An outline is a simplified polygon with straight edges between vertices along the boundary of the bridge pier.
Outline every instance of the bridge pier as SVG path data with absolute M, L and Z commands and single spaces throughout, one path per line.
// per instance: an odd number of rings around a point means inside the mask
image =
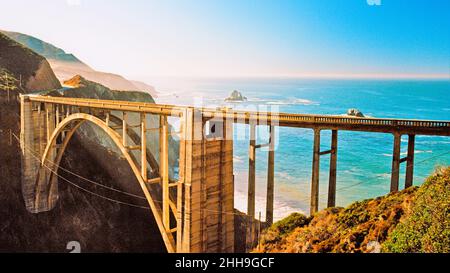
M 33 213 L 48 211 L 54 207 L 58 198 L 57 182 L 54 178 L 52 171 L 52 164 L 55 160 L 56 156 L 54 152 L 49 155 L 49 162 L 44 162 L 46 168 L 42 168 L 40 161 L 46 147 L 49 142 L 49 138 L 55 127 L 55 115 L 52 108 L 45 104 L 45 113 L 42 108 L 43 104 L 39 103 L 35 104 L 30 100 L 28 96 L 21 96 L 21 130 L 20 139 L 22 154 L 21 160 L 22 162 L 22 176 L 21 180 L 22 186 L 22 192 L 27 210 Z
M 329 181 L 328 198 L 328 207 L 335 207 L 336 203 L 336 190 L 337 168 L 337 157 L 338 131 L 336 130 L 332 130 L 331 144 L 330 165 Z
M 399 188 L 399 178 L 400 166 L 401 138 L 401 134 L 395 132 L 394 136 L 393 153 L 392 168 L 391 181 L 390 192 L 397 192 Z
M 408 142 L 407 157 L 401 158 L 401 133 L 394 133 L 393 156 L 392 166 L 391 183 L 390 192 L 396 192 L 399 190 L 400 164 L 406 162 L 405 188 L 411 187 L 413 184 L 414 162 L 415 144 L 415 135 L 411 134 L 408 135 Z
M 169 161 L 168 157 L 169 153 L 169 131 L 168 124 L 166 116 L 161 116 L 161 122 L 160 126 L 161 130 L 160 147 L 160 174 L 162 185 L 162 200 L 163 204 L 162 211 L 162 218 L 163 224 L 166 229 L 169 233 L 171 229 L 170 224 L 170 194 L 169 189 L 170 191 L 169 184 Z
M 275 150 L 275 126 L 270 126 L 269 129 L 270 134 L 268 155 L 268 159 L 267 182 L 267 187 L 266 210 L 266 224 L 270 226 L 273 224 L 273 218 L 274 196 L 274 172 Z
M 249 159 L 248 184 L 247 214 L 247 227 L 246 246 L 248 250 L 252 249 L 256 241 L 256 227 L 255 214 L 256 170 L 256 150 L 259 148 L 268 147 L 267 181 L 266 202 L 266 217 L 265 221 L 268 226 L 273 224 L 274 193 L 275 163 L 275 126 L 269 124 L 269 143 L 256 145 L 256 123 L 250 122 Z
M 140 142 L 141 148 L 141 160 L 140 158 L 141 166 L 141 174 L 143 178 L 144 181 L 148 181 L 148 176 L 147 155 L 147 130 L 146 117 L 145 113 L 141 113 L 140 116 L 140 120 L 141 128 L 140 126 L 141 144 Z M 106 122 L 109 127 L 109 114 L 108 112 L 107 116 L 107 120 Z
M 415 135 L 409 133 L 408 138 L 408 145 L 407 160 L 406 173 L 405 184 L 405 188 L 411 187 L 413 184 L 414 163 L 415 143 Z
M 311 215 L 317 212 L 319 207 L 319 181 L 320 159 L 320 129 L 314 129 L 314 133 L 313 156 L 312 171 L 311 192 L 310 213 Z
M 256 124 L 251 121 L 250 126 L 249 160 L 248 181 L 247 213 L 246 226 L 247 226 L 246 237 L 246 250 L 248 251 L 253 247 L 256 240 L 255 235 L 256 234 L 254 222 L 255 216 L 255 209 L 256 173 Z
M 184 186 L 183 241 L 178 247 L 177 252 L 234 252 L 234 191 L 233 158 L 232 123 L 225 120 L 210 120 L 209 122 L 215 124 L 217 130 L 223 132 L 222 136 L 205 137 L 203 133 L 205 124 L 201 112 L 188 107 L 185 114 L 183 132 L 180 147 L 180 153 L 184 158 L 180 158 L 180 172 Z
M 314 138 L 312 170 L 311 194 L 310 211 L 311 215 L 317 212 L 319 208 L 319 192 L 320 170 L 320 158 L 321 156 L 330 154 L 330 160 L 329 181 L 328 194 L 327 207 L 335 207 L 336 194 L 337 160 L 338 138 L 338 130 L 332 130 L 331 143 L 331 150 L 321 151 L 320 149 L 321 133 L 321 129 L 314 129 Z
M 249 156 L 249 160 L 248 183 L 248 197 L 247 214 L 250 218 L 255 216 L 255 191 L 256 169 L 256 125 L 252 123 L 250 125 L 250 133 Z

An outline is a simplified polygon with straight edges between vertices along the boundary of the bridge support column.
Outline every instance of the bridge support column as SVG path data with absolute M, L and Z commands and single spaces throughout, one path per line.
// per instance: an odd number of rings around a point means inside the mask
M 268 162 L 267 184 L 267 188 L 266 211 L 266 222 L 269 226 L 273 224 L 273 218 L 274 196 L 274 172 L 275 150 L 275 126 L 270 126 L 270 137 L 269 141 Z
M 405 188 L 411 187 L 413 184 L 414 161 L 415 139 L 415 135 L 409 135 L 408 138 L 408 149 L 407 160 L 406 173 L 405 184 Z
M 320 170 L 320 158 L 321 156 L 330 154 L 329 186 L 328 187 L 328 198 L 327 207 L 335 207 L 336 191 L 336 185 L 337 163 L 337 156 L 338 134 L 338 130 L 332 130 L 331 141 L 331 149 L 324 151 L 320 151 L 320 145 L 321 129 L 314 129 L 314 141 L 313 152 L 312 173 L 311 194 L 310 213 L 311 215 L 317 212 L 319 208 L 319 192 Z
M 128 130 L 127 121 L 127 112 L 123 112 L 122 123 L 122 134 L 123 146 L 126 147 L 127 147 L 127 134 Z
M 48 142 L 49 144 L 51 135 L 55 128 L 55 109 L 53 105 L 54 104 L 45 104 L 46 118 L 46 128 L 47 144 Z
M 311 195 L 310 209 L 310 213 L 311 215 L 317 212 L 319 207 L 319 180 L 320 158 L 320 129 L 314 129 L 314 140 L 313 153 L 312 172 Z
M 182 243 L 178 245 L 180 252 L 234 252 L 234 191 L 233 158 L 232 122 L 211 120 L 217 127 L 222 127 L 223 137 L 215 136 L 208 139 L 204 134 L 204 122 L 201 112 L 189 107 L 185 113 L 183 128 L 183 135 L 180 145 L 180 153 L 184 158 L 180 158 L 180 174 L 183 174 L 182 180 L 184 184 L 184 207 Z
M 337 163 L 337 151 L 338 135 L 338 131 L 336 130 L 332 130 L 331 144 L 330 167 L 329 179 L 328 200 L 328 207 L 335 207 L 336 201 L 336 185 Z
M 399 189 L 399 183 L 400 163 L 400 154 L 401 146 L 400 148 L 401 142 L 401 134 L 397 133 L 394 134 L 393 155 L 392 168 L 391 181 L 390 192 L 397 192 Z
M 255 199 L 256 177 L 256 124 L 252 122 L 250 124 L 250 133 L 249 156 L 248 184 L 248 192 L 247 219 L 247 223 L 246 246 L 247 250 L 249 250 L 253 247 L 255 240 L 255 230 L 254 226 L 255 210 Z
M 55 125 L 54 116 L 52 107 L 48 109 L 46 104 L 45 115 L 42 110 L 40 102 L 34 106 L 28 96 L 21 96 L 21 131 L 20 135 L 22 155 L 22 175 L 21 179 L 22 183 L 22 192 L 27 210 L 33 213 L 37 213 L 51 210 L 55 205 L 58 198 L 56 181 L 50 178 L 52 175 L 52 162 L 40 162 L 46 144 L 49 138 L 48 134 L 52 132 Z M 49 161 L 54 161 L 54 154 L 49 157 Z M 44 130 L 44 124 L 47 124 L 47 130 Z
M 35 132 L 33 120 L 32 103 L 27 96 L 21 96 L 21 126 L 20 141 L 22 153 L 21 162 L 22 160 L 22 171 L 21 175 L 22 185 L 22 192 L 26 206 L 27 210 L 31 212 L 36 212 L 34 204 L 34 183 L 36 178 L 36 174 L 39 169 L 39 163 L 35 159 L 32 154 L 32 152 L 36 152 L 34 140 L 34 132 Z
M 169 150 L 169 131 L 167 117 L 162 115 L 162 136 L 160 146 L 161 151 L 160 158 L 160 169 L 162 184 L 162 199 L 163 203 L 162 210 L 162 217 L 163 223 L 167 231 L 170 231 L 170 206 L 169 201 L 170 203 L 169 180 L 169 162 L 168 158 Z
M 249 156 L 249 160 L 248 183 L 248 200 L 247 213 L 249 217 L 254 217 L 255 215 L 255 195 L 256 165 L 256 125 L 254 124 L 250 124 L 250 135 Z
M 144 181 L 148 181 L 148 177 L 147 158 L 147 136 L 146 134 L 147 130 L 146 121 L 146 117 L 145 113 L 141 113 L 140 115 L 141 143 L 140 142 L 141 148 L 141 174 L 143 178 Z M 107 113 L 107 119 L 106 123 L 108 127 L 109 125 L 109 113 Z

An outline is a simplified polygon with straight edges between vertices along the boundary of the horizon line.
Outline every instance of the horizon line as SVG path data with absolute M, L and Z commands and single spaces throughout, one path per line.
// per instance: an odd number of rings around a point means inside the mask
M 378 73 L 356 74 L 323 73 L 319 73 L 315 74 L 258 74 L 236 75 L 213 75 L 215 74 L 207 75 L 161 75 L 143 76 L 149 78 L 269 78 L 302 79 L 363 79 L 374 80 L 374 79 L 385 80 L 450 80 L 450 73 L 446 74 L 388 74 Z M 143 78 L 142 74 L 139 78 Z

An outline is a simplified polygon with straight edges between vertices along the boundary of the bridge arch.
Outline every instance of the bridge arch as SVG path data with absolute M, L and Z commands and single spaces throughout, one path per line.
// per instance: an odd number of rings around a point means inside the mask
M 107 134 L 126 160 L 143 191 L 168 252 L 232 252 L 234 248 L 234 199 L 233 146 L 232 135 L 232 123 L 219 117 L 216 126 L 224 135 L 203 135 L 205 123 L 215 117 L 192 107 L 181 107 L 133 102 L 89 99 L 62 98 L 21 95 L 21 131 L 20 135 L 22 171 L 21 177 L 22 193 L 26 209 L 32 213 L 48 212 L 54 208 L 58 199 L 58 171 L 63 156 L 74 133 L 84 124 L 88 123 Z M 169 180 L 169 140 L 172 135 L 180 135 L 178 157 L 179 171 L 177 181 Z M 148 146 L 146 137 L 150 132 L 159 133 L 159 147 Z M 180 132 L 170 130 L 168 117 L 179 118 Z M 140 124 L 128 124 L 127 115 L 131 113 L 140 114 Z M 147 116 L 159 116 L 159 127 L 147 126 Z M 150 148 L 159 148 L 161 157 L 157 162 L 149 152 Z M 122 112 L 122 117 L 113 117 L 112 112 Z M 151 120 L 150 124 L 157 124 L 157 120 Z M 140 156 L 131 151 L 140 151 Z M 140 128 L 139 132 L 130 128 Z
M 50 137 L 43 153 L 39 173 L 45 170 L 46 166 L 44 166 L 45 162 L 53 162 L 52 172 L 46 182 L 39 178 L 36 183 L 36 189 L 40 188 L 39 183 L 49 183 L 49 192 L 54 192 L 57 178 L 55 174 L 57 173 L 62 157 L 70 141 L 74 134 L 80 127 L 83 123 L 90 123 L 103 130 L 111 139 L 129 164 L 147 200 L 160 232 L 168 252 L 175 252 L 175 243 L 173 238 L 166 230 L 163 224 L 161 216 L 161 209 L 160 205 L 156 203 L 154 197 L 146 186 L 146 182 L 142 176 L 140 168 L 136 164 L 127 148 L 123 144 L 123 137 L 118 133 L 105 122 L 99 118 L 89 114 L 83 113 L 76 113 L 70 115 L 57 124 Z M 65 136 L 58 146 L 56 142 L 64 131 Z M 40 201 L 39 190 L 36 190 L 36 202 Z M 47 196 L 50 200 L 51 193 Z M 53 156 L 54 160 L 50 160 Z

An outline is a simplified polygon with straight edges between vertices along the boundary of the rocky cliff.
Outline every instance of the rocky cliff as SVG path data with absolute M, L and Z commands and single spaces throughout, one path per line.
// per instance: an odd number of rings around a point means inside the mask
M 59 82 L 46 59 L 20 44 L 11 39 L 2 33 L 0 33 L 0 69 L 7 71 L 14 77 L 14 82 L 17 88 L 20 88 L 24 92 L 30 92 L 48 90 L 60 88 L 61 86 Z
M 63 50 L 51 44 L 34 37 L 25 34 L 14 32 L 4 31 L 0 31 L 14 40 L 46 58 L 50 64 L 58 79 L 62 82 L 76 75 L 81 75 L 87 79 L 101 84 L 111 89 L 129 91 L 141 91 L 149 93 L 154 97 L 158 96 L 155 88 L 143 82 L 131 81 L 120 75 L 97 71 L 92 68 L 72 54 L 67 53 Z

